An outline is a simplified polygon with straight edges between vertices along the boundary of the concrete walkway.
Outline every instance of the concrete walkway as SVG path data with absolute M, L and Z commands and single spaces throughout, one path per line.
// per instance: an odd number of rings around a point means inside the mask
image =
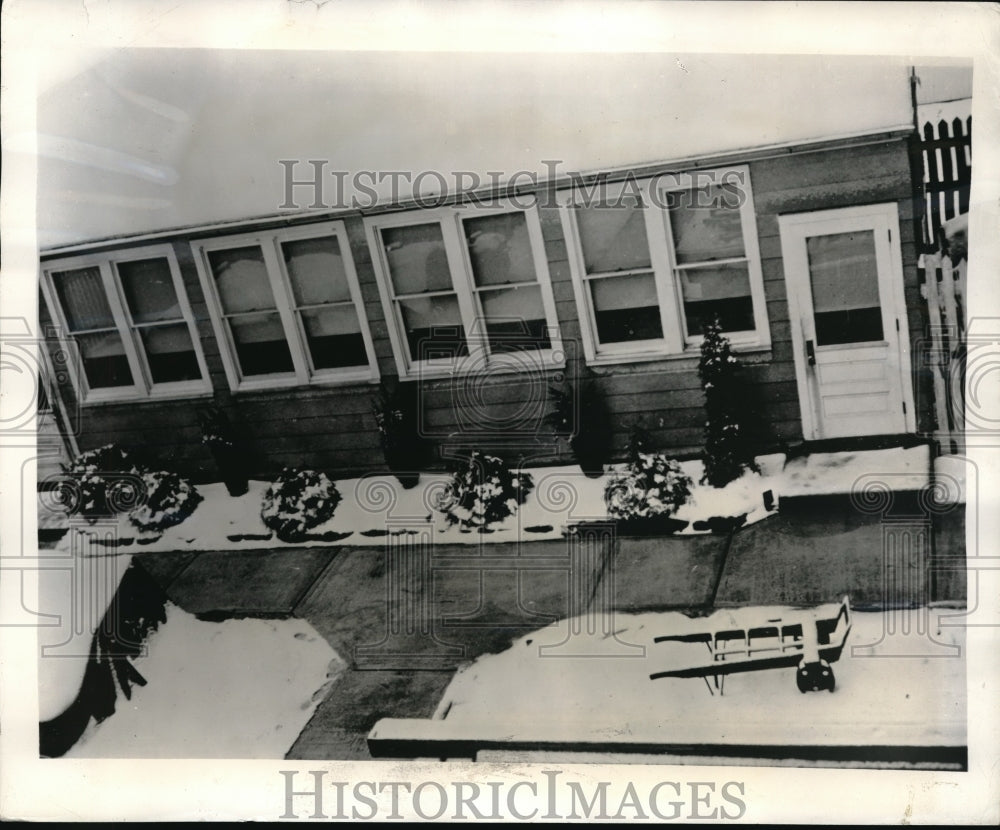
M 557 619 L 588 611 L 708 610 L 719 606 L 753 604 L 810 604 L 836 600 L 847 592 L 856 606 L 921 605 L 931 601 L 965 601 L 964 574 L 932 568 L 934 557 L 960 556 L 964 548 L 962 507 L 922 516 L 913 500 L 897 499 L 898 516 L 859 512 L 845 498 L 787 500 L 776 517 L 726 535 L 620 539 L 583 570 L 567 565 L 565 549 L 559 542 L 491 545 L 456 550 L 444 545 L 434 552 L 339 546 L 228 552 L 138 554 L 137 559 L 178 606 L 205 619 L 294 616 L 307 620 L 349 664 L 287 755 L 297 759 L 361 759 L 369 757 L 364 738 L 381 717 L 431 717 L 458 666 L 482 654 L 503 652 L 514 640 Z

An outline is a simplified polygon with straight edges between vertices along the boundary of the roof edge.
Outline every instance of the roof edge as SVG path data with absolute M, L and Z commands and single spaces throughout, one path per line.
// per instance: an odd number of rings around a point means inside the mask
M 351 216 L 376 215 L 425 207 L 432 198 L 436 208 L 503 195 L 523 195 L 550 189 L 561 190 L 574 186 L 590 184 L 600 179 L 610 184 L 628 178 L 643 178 L 672 172 L 677 173 L 709 167 L 748 163 L 778 157 L 891 142 L 915 133 L 914 125 L 897 126 L 835 136 L 722 151 L 716 153 L 687 156 L 651 163 L 637 163 L 568 174 L 550 178 L 536 178 L 529 183 L 512 187 L 505 185 L 444 194 L 426 194 L 364 208 L 357 207 L 299 211 L 261 216 L 251 216 L 217 223 L 177 226 L 160 230 L 114 236 L 40 249 L 40 257 L 46 259 L 69 254 L 94 253 L 124 245 L 131 246 L 143 243 L 251 229 L 271 229 L 338 220 Z

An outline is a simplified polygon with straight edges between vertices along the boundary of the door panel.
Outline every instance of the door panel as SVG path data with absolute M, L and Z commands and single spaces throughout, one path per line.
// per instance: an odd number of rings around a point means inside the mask
M 902 270 L 898 247 L 898 223 L 895 204 L 781 216 L 779 220 L 783 253 L 805 438 L 812 439 L 900 433 L 913 430 L 907 369 L 909 353 L 900 333 L 907 331 L 902 292 Z

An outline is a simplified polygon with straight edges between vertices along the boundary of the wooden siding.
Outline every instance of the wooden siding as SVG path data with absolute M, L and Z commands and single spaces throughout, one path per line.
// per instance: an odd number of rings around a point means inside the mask
M 579 323 L 561 225 L 554 205 L 539 207 L 559 326 L 569 359 L 565 370 L 532 375 L 510 374 L 460 380 L 438 379 L 421 383 L 422 412 L 427 432 L 445 453 L 472 446 L 541 463 L 569 463 L 568 447 L 543 425 L 549 383 L 566 377 L 573 381 L 587 374 L 603 393 L 614 420 L 614 445 L 620 458 L 633 426 L 645 426 L 659 445 L 679 455 L 697 454 L 702 445 L 704 416 L 695 355 L 657 361 L 588 368 L 584 365 Z M 290 464 L 325 469 L 338 478 L 385 469 L 371 406 L 377 387 L 371 383 L 234 393 L 230 392 L 189 244 L 194 232 L 173 241 L 212 381 L 215 398 L 89 406 L 82 407 L 81 449 L 112 442 L 159 457 L 164 465 L 207 480 L 217 477 L 212 460 L 200 442 L 197 408 L 210 402 L 225 410 L 246 439 L 254 475 L 264 476 Z M 754 429 L 762 451 L 776 450 L 803 439 L 777 218 L 780 214 L 891 201 L 898 203 L 910 335 L 916 356 L 926 323 L 917 280 L 910 139 L 899 137 L 878 143 L 775 156 L 749 161 L 771 340 L 771 348 L 740 354 L 751 391 L 747 409 L 759 412 Z M 344 217 L 382 378 L 395 378 L 396 368 L 361 215 Z M 914 359 L 919 430 L 928 428 L 927 384 L 918 376 L 920 359 Z M 495 440 L 481 432 L 484 421 L 497 427 Z M 72 389 L 64 388 L 68 404 L 75 406 Z

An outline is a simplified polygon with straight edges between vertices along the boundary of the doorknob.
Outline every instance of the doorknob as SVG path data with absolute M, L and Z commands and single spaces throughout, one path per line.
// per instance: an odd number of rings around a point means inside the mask
M 806 340 L 806 353 L 808 365 L 812 366 L 816 366 L 816 360 L 814 344 L 813 340 Z

